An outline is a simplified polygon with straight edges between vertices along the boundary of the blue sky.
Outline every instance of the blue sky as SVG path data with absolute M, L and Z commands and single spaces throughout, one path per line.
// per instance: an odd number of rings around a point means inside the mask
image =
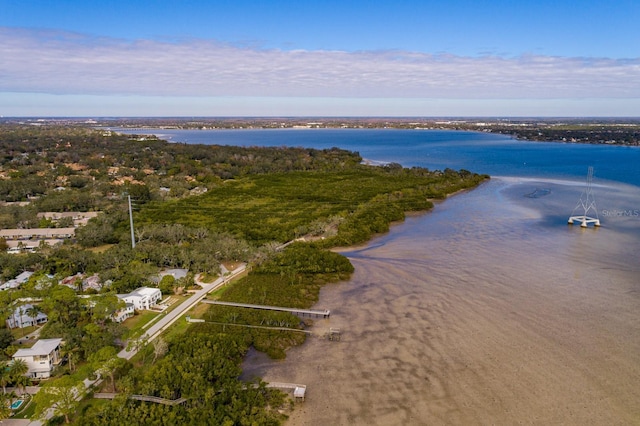
M 477 1 L 458 0 L 440 1 L 187 1 L 58 1 L 0 0 L 0 116 L 267 116 L 280 115 L 367 116 L 640 116 L 640 2 L 635 0 Z

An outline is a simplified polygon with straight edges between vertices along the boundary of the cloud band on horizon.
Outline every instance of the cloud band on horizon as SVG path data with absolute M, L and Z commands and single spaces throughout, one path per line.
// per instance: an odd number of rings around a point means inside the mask
M 469 57 L 401 51 L 318 51 L 265 49 L 240 47 L 209 40 L 191 39 L 177 41 L 125 40 L 60 31 L 34 30 L 0 27 L 0 91 L 73 95 L 119 95 L 213 97 L 230 96 L 278 97 L 493 99 L 620 98 L 640 98 L 640 58 L 623 59 L 562 57 L 527 55 L 509 58 L 494 56 Z

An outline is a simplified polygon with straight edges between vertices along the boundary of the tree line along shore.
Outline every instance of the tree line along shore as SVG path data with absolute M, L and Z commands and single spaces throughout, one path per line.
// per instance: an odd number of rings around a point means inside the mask
M 197 117 L 193 118 L 130 118 L 86 119 L 3 119 L 7 123 L 26 123 L 34 125 L 59 124 L 81 125 L 88 127 L 120 127 L 139 130 L 142 134 L 147 129 L 258 129 L 300 128 L 365 129 L 383 129 L 445 130 L 476 131 L 507 135 L 517 139 L 535 141 L 636 146 L 640 145 L 640 119 L 636 117 L 611 118 L 607 117 L 585 118 L 575 118 L 523 117 L 517 118 L 483 117 L 479 118 L 467 117 L 432 118 L 412 117 L 404 118 L 364 117 L 360 118 L 320 117 L 302 117 L 234 118 Z
M 246 310 L 226 306 L 198 305 L 189 315 L 205 322 L 179 322 L 154 344 L 145 345 L 131 361 L 117 358 L 117 351 L 142 335 L 144 324 L 161 314 L 144 311 L 119 324 L 112 315 L 124 307 L 116 295 L 144 286 L 158 286 L 166 299 L 181 300 L 183 294 L 198 286 L 194 277 L 210 281 L 225 271 L 224 265 L 246 262 L 251 272 L 212 296 L 225 301 L 304 308 L 313 306 L 323 284 L 347 280 L 354 269 L 349 260 L 329 248 L 359 244 L 388 229 L 391 222 L 402 220 L 407 211 L 425 211 L 432 207 L 431 201 L 479 184 L 489 177 L 464 170 L 434 171 L 391 164 L 383 166 L 362 165 L 359 154 L 339 149 L 259 148 L 173 144 L 158 139 L 126 135 L 65 123 L 38 125 L 4 123 L 0 125 L 0 223 L 2 229 L 73 229 L 72 235 L 52 245 L 44 241 L 29 249 L 23 243 L 17 253 L 0 252 L 1 282 L 7 282 L 25 270 L 33 273 L 25 282 L 0 293 L 3 320 L 27 302 L 48 316 L 48 322 L 27 331 L 2 328 L 2 362 L 9 367 L 16 350 L 33 343 L 20 338 L 37 329 L 40 339 L 62 338 L 61 355 L 65 360 L 47 381 L 26 383 L 13 374 L 2 381 L 20 392 L 30 383 L 41 387 L 20 416 L 37 418 L 53 407 L 53 421 L 87 425 L 119 424 L 125 414 L 131 424 L 281 424 L 292 404 L 285 395 L 260 383 L 240 383 L 241 361 L 250 346 L 277 358 L 285 358 L 287 348 L 304 342 L 305 334 L 279 328 L 303 329 L 311 324 L 288 313 Z M 113 400 L 71 399 L 81 381 L 98 372 L 105 379 L 100 390 L 119 393 Z M 86 224 L 77 225 L 44 213 L 97 212 Z M 62 285 L 65 277 L 92 276 L 101 284 L 92 287 Z M 183 404 L 166 405 L 129 399 L 127 395 L 144 395 L 172 400 L 185 399 Z M 188 271 L 184 278 L 149 280 L 172 267 Z M 133 200 L 134 248 L 132 244 L 127 198 Z M 262 327 L 231 327 L 224 324 L 253 325 Z M 280 250 L 283 242 L 298 241 Z M 11 242 L 0 239 L 3 250 Z

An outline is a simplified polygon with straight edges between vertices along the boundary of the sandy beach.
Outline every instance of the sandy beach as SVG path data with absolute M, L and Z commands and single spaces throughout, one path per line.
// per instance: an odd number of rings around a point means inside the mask
M 318 307 L 332 309 L 331 319 L 317 320 L 312 330 L 315 334 L 303 346 L 289 350 L 286 361 L 273 361 L 252 352 L 245 364 L 245 376 L 260 375 L 264 380 L 307 384 L 307 400 L 297 404 L 286 425 L 513 425 L 517 424 L 612 425 L 640 425 L 640 271 L 638 264 L 640 217 L 603 218 L 603 228 L 586 230 L 566 225 L 566 219 L 580 190 L 560 183 L 525 180 L 495 179 L 473 191 L 454 196 L 427 214 L 411 217 L 365 247 L 346 251 L 356 270 L 351 280 L 323 288 Z M 599 203 L 613 209 L 630 196 L 640 198 L 633 187 L 612 189 Z M 322 338 L 330 326 L 342 329 L 342 339 L 337 343 Z M 539 199 L 523 196 L 543 186 L 551 191 Z

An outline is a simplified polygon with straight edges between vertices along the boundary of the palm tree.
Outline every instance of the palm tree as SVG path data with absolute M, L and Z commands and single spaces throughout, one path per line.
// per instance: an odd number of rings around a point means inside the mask
M 61 348 L 63 355 L 67 357 L 67 361 L 69 366 L 69 370 L 72 374 L 75 368 L 73 362 L 75 355 L 73 354 L 79 351 L 79 347 L 77 345 L 70 343 L 72 342 L 66 342 Z
M 19 327 L 22 329 L 23 328 L 22 317 L 24 315 L 25 311 L 23 306 L 20 306 L 17 310 L 18 319 L 19 323 Z
M 6 394 L 6 387 L 11 381 L 11 377 L 10 370 L 6 361 L 2 361 L 4 362 L 0 362 L 0 386 L 1 386 L 3 390 L 3 394 Z
M 25 313 L 32 319 L 32 325 L 36 326 L 36 319 L 38 316 L 42 311 L 42 309 L 37 305 L 31 305 L 30 307 L 26 309 Z
M 22 359 L 14 359 L 12 363 L 10 364 L 9 369 L 9 374 L 13 382 L 17 377 L 23 376 L 27 373 L 29 369 L 27 363 Z
M 24 337 L 25 331 L 24 332 L 23 316 L 26 312 L 26 310 L 23 306 L 19 306 L 21 307 L 17 308 L 16 313 L 18 317 L 20 332 L 20 338 Z
M 21 391 L 21 395 L 24 395 L 26 392 L 26 387 L 30 385 L 31 383 L 31 379 L 25 375 L 21 375 L 13 379 L 13 383 L 15 387 Z
M 12 306 L 11 305 L 11 299 L 9 299 L 6 304 L 5 306 L 4 302 L 2 305 L 4 306 L 0 306 L 0 319 L 3 321 L 11 317 L 11 316 L 14 312 L 14 310 Z M 11 328 L 15 328 L 15 324 L 14 327 L 9 327 Z
M 10 394 L 2 393 L 4 394 L 0 394 L 0 423 L 2 423 L 2 420 L 10 417 L 12 413 L 11 407 L 10 406 L 12 398 L 11 394 Z

